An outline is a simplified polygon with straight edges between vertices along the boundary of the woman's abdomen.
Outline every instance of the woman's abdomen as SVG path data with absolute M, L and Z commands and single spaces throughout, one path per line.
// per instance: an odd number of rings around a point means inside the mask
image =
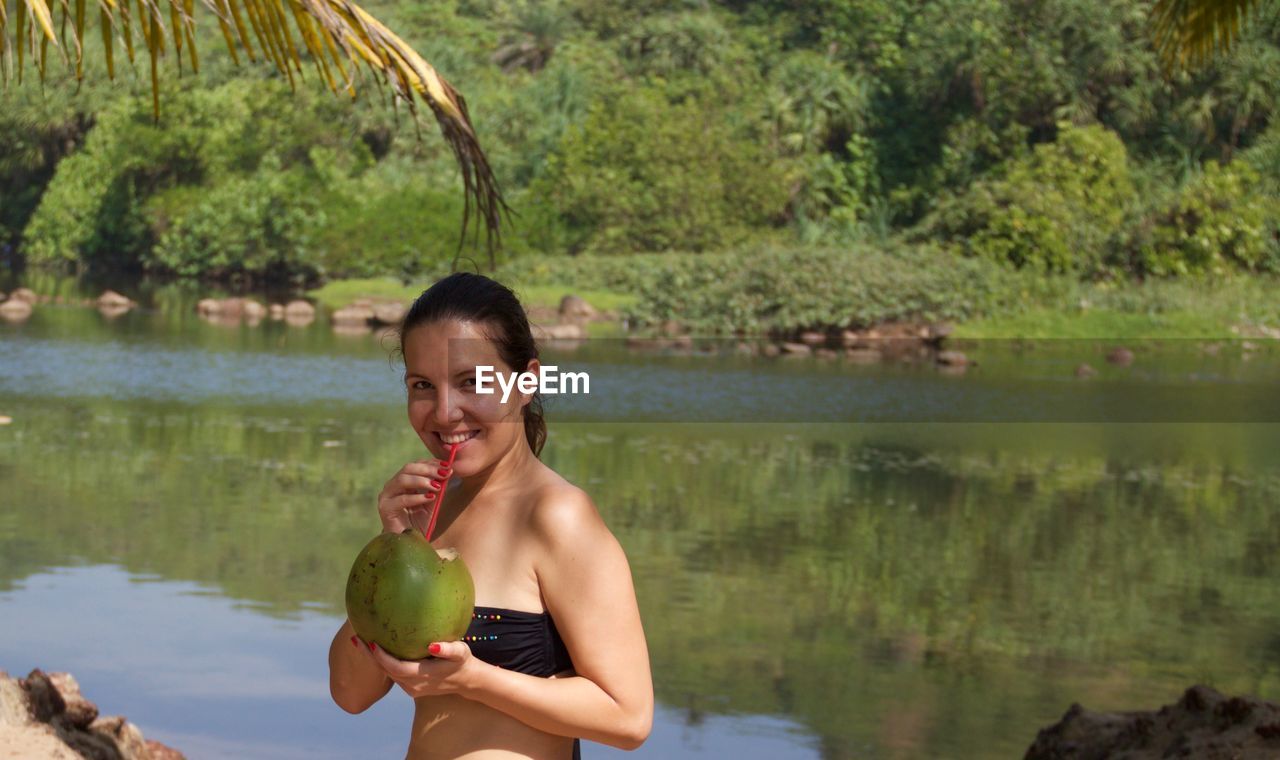
M 572 755 L 573 739 L 550 734 L 537 730 L 506 714 L 464 697 L 450 695 L 417 699 L 411 739 L 406 760 L 480 760 L 484 759 L 503 760 L 522 758 L 530 760 L 569 760 Z

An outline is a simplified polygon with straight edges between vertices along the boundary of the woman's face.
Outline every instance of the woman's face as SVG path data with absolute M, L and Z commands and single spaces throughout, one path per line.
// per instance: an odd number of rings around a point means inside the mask
M 517 445 L 526 445 L 523 423 L 523 408 L 532 398 L 513 389 L 505 405 L 500 391 L 489 394 L 476 393 L 476 367 L 487 365 L 508 378 L 513 369 L 502 361 L 495 346 L 477 323 L 455 320 L 443 320 L 414 327 L 403 339 L 409 422 L 436 459 L 448 459 L 448 442 L 461 440 L 453 467 L 455 474 L 466 476 L 485 470 Z M 537 359 L 521 370 L 537 372 Z

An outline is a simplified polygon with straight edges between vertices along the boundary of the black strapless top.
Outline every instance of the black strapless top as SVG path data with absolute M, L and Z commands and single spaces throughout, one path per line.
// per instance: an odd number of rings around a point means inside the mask
M 475 607 L 470 625 L 462 640 L 468 644 L 473 655 L 486 662 L 513 671 L 541 677 L 545 677 L 573 668 L 569 654 L 548 612 L 536 613 L 489 607 Z
M 473 617 L 462 641 L 468 644 L 473 655 L 484 661 L 505 669 L 540 677 L 546 677 L 574 668 L 568 651 L 557 630 L 549 612 L 535 613 L 499 608 L 476 606 L 473 611 Z M 575 738 L 573 750 L 573 760 L 580 759 L 580 742 Z

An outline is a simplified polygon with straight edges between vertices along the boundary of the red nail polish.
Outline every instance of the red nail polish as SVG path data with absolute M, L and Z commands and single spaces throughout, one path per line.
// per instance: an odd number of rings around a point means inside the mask
M 369 642 L 368 645 L 370 651 L 372 652 L 376 651 L 376 644 L 373 642 Z
M 435 499 L 436 495 L 436 493 L 433 492 L 425 494 L 425 499 L 429 501 L 431 501 Z
M 431 654 L 439 654 L 441 648 L 439 644 L 434 643 L 429 645 L 428 649 Z
M 352 645 L 358 647 L 358 641 L 356 636 L 354 635 L 353 634 L 350 638 Z
M 438 477 L 445 477 L 449 474 L 449 470 L 446 468 L 442 468 L 437 471 Z

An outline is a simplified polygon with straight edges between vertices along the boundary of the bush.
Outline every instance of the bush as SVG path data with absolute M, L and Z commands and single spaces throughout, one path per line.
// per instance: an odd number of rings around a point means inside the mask
M 152 228 L 160 233 L 156 245 L 141 258 L 146 269 L 172 272 L 178 275 L 233 279 L 314 280 L 319 272 L 309 246 L 312 234 L 324 221 L 314 188 L 313 175 L 299 168 L 281 171 L 278 160 L 269 155 L 258 172 L 250 175 L 233 175 L 211 187 L 184 186 L 155 197 L 148 205 L 152 220 Z
M 532 191 L 545 198 L 567 227 L 569 252 L 616 253 L 676 250 L 699 251 L 721 248 L 741 241 L 752 228 L 768 226 L 781 214 L 786 202 L 786 189 L 777 168 L 768 161 L 755 141 L 733 134 L 720 113 L 709 112 L 693 101 L 673 106 L 653 89 L 643 88 L 594 104 L 580 128 L 569 129 Z
M 701 334 L 785 334 L 799 330 L 865 326 L 893 320 L 964 319 L 1020 304 L 1027 279 L 1001 266 L 976 259 L 959 261 L 934 247 L 887 252 L 869 249 L 839 250 L 808 250 L 767 248 L 714 254 L 629 257 L 645 261 L 650 271 L 635 280 L 640 301 L 625 314 L 637 326 L 656 325 L 675 319 Z
M 294 95 L 282 82 L 236 79 L 209 90 L 168 90 L 163 120 L 154 122 L 149 98 L 121 98 L 102 111 L 82 150 L 61 161 L 24 233 L 24 250 L 28 263 L 107 271 L 152 270 L 190 276 L 262 275 L 308 277 L 320 268 L 307 243 L 308 230 L 324 221 L 319 204 L 345 177 L 362 172 L 373 161 L 358 124 L 352 124 L 353 107 L 325 94 L 301 90 Z
M 1203 273 L 1223 274 L 1234 267 L 1254 272 L 1280 272 L 1280 199 L 1265 190 L 1259 173 L 1248 164 L 1238 161 L 1224 167 L 1213 161 L 1206 165 L 1202 173 L 1176 193 L 1170 202 L 1147 213 L 1130 231 L 1121 250 L 1122 262 L 1133 274 L 1163 276 Z
M 925 227 L 965 254 L 1042 272 L 1092 274 L 1102 271 L 1110 240 L 1121 230 L 1126 208 L 1135 197 L 1124 146 L 1116 135 L 1098 125 L 1080 128 L 1062 124 L 1056 141 L 1038 145 L 1029 153 L 1006 164 L 1000 177 L 976 182 L 966 193 L 943 203 Z

